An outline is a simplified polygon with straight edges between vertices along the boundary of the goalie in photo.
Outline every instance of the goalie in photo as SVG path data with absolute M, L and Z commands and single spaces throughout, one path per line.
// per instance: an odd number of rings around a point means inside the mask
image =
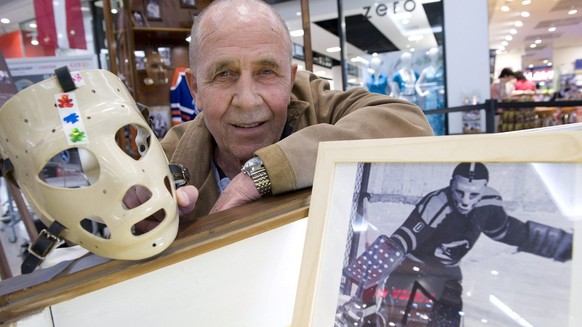
M 482 233 L 491 240 L 510 246 L 519 253 L 527 253 L 562 263 L 572 259 L 573 235 L 571 231 L 546 224 L 513 216 L 507 213 L 502 195 L 494 187 L 489 185 L 490 175 L 489 169 L 482 163 L 459 163 L 451 173 L 449 185 L 429 192 L 418 201 L 403 223 L 391 233 L 385 233 L 383 229 L 377 226 L 379 235 L 370 243 L 365 244 L 343 269 L 343 276 L 353 292 L 344 292 L 344 303 L 339 303 L 336 318 L 336 326 L 461 326 L 463 322 L 463 286 L 462 259 L 468 258 Z M 363 192 L 364 203 L 369 207 L 371 194 Z M 384 218 L 374 217 L 377 221 L 394 219 L 387 212 Z M 366 210 L 364 219 L 372 219 L 370 210 Z M 510 265 L 519 263 L 510 261 Z

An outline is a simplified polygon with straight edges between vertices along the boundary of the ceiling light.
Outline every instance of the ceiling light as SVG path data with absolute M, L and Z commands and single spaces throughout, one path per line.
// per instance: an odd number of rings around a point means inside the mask
M 577 13 L 577 10 L 574 8 L 573 8 L 569 10 L 568 13 L 569 15 L 573 15 Z
M 514 35 L 517 34 L 517 30 L 515 29 L 511 29 L 510 28 L 509 33 Z
M 413 41 L 419 41 L 425 38 L 424 37 L 422 34 L 415 34 L 410 36 L 409 35 L 408 40 L 412 42 Z
M 524 25 L 523 22 L 518 20 L 519 21 L 515 21 L 514 24 L 516 27 L 522 27 Z
M 529 69 L 530 67 L 530 69 L 534 67 L 534 65 L 533 64 L 529 64 L 528 67 Z
M 35 32 L 34 31 L 31 35 L 31 42 L 30 42 L 33 46 L 37 46 L 39 43 L 37 37 L 37 33 Z
M 411 48 L 410 47 L 409 52 L 414 52 L 415 50 L 415 48 Z
M 536 39 L 534 43 L 537 44 L 543 43 L 542 42 L 542 40 L 540 39 Z
M 530 48 L 534 48 L 538 46 L 534 43 L 532 44 L 530 44 Z
M 546 59 L 542 61 L 544 62 L 542 63 L 546 64 L 550 61 Z
M 29 25 L 29 27 L 34 29 L 37 28 L 37 24 L 35 23 L 29 23 L 28 27 Z
M 529 17 L 530 15 L 530 13 L 526 11 L 522 11 L 524 12 L 521 12 L 521 16 L 525 18 L 525 17 Z
M 326 51 L 330 53 L 334 53 L 342 51 L 341 50 L 341 48 L 339 47 L 329 47 L 331 48 L 327 48 Z
M 552 32 L 556 31 L 556 27 L 552 26 L 547 29 L 549 30 L 547 31 Z
M 549 63 L 548 61 L 547 66 L 552 66 L 553 65 L 550 61 Z
M 508 46 L 509 42 L 508 42 L 504 40 L 504 41 L 501 42 L 501 45 L 504 46 Z
M 295 13 L 297 17 L 298 16 L 301 16 L 301 12 L 299 11 Z
M 304 31 L 301 29 L 297 30 L 290 31 L 290 35 L 293 37 L 300 37 L 304 35 Z
M 531 4 L 531 0 L 523 0 L 522 3 L 522 5 L 527 5 Z
M 0 21 L 1 23 L 8 24 L 10 23 L 10 19 L 6 18 L 1 18 Z
M 499 46 L 499 48 L 498 49 L 502 51 L 506 49 L 504 46 Z
M 510 11 L 510 10 L 509 6 L 505 5 L 502 5 L 500 8 L 501 11 L 506 12 Z
M 369 63 L 369 61 L 359 56 L 357 56 L 353 58 L 352 57 L 351 62 L 357 63 L 355 62 L 360 62 L 366 65 L 370 64 Z
M 505 40 L 510 41 L 514 38 L 510 35 L 506 35 L 508 36 L 505 36 Z
M 111 11 L 111 13 L 115 15 L 116 14 L 118 13 L 118 9 L 114 8 L 112 8 Z

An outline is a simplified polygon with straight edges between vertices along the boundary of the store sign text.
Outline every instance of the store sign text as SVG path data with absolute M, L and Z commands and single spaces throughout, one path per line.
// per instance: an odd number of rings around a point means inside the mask
M 366 19 L 371 19 L 373 14 L 378 15 L 376 16 L 382 17 L 387 15 L 391 9 L 392 13 L 395 14 L 403 10 L 407 12 L 411 12 L 415 10 L 416 6 L 416 2 L 413 0 L 408 0 L 404 1 L 395 1 L 391 3 L 383 4 L 384 3 L 378 4 L 373 10 L 372 6 L 363 6 L 364 11 L 364 15 Z

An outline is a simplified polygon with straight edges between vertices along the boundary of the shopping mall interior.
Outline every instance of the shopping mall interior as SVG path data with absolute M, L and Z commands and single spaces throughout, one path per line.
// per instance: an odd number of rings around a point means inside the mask
M 293 62 L 302 70 L 308 70 L 328 81 L 332 90 L 345 90 L 360 87 L 414 103 L 424 111 L 436 135 L 484 134 L 520 131 L 582 122 L 582 0 L 264 0 L 272 5 L 287 24 L 293 45 Z M 118 76 L 135 100 L 149 107 L 152 130 L 160 141 L 170 128 L 192 119 L 200 112 L 190 94 L 184 95 L 192 106 L 185 110 L 172 111 L 173 93 L 188 66 L 188 48 L 192 21 L 213 0 L 0 0 L 0 77 L 11 80 L 18 92 L 52 77 L 58 67 L 66 66 L 72 71 L 104 69 Z M 546 268 L 534 259 L 524 261 L 520 278 L 504 279 L 516 254 L 497 244 L 485 243 L 463 269 L 469 281 L 462 287 L 467 315 L 464 326 L 527 326 L 542 325 L 577 326 L 572 320 L 570 263 Z M 16 203 L 5 179 L 1 179 L 0 188 L 0 236 L 11 270 L 9 277 L 18 277 L 22 254 L 31 241 L 29 235 L 17 212 L 30 209 L 25 203 Z M 525 202 L 538 208 L 552 205 L 533 191 L 543 187 L 529 180 L 530 172 L 511 171 L 511 181 L 499 181 L 515 198 L 512 204 Z M 77 15 L 78 25 L 62 30 L 57 18 L 54 37 L 39 26 L 49 13 L 56 15 L 58 3 L 67 15 Z M 431 294 L 412 296 L 407 292 L 399 300 L 415 300 L 416 321 L 408 326 L 425 326 L 424 313 L 431 303 Z M 367 208 L 372 212 L 404 211 L 410 209 L 404 198 L 386 205 L 377 196 L 376 203 Z M 551 224 L 560 218 L 531 212 L 515 205 L 516 212 Z M 128 153 L 137 152 L 130 132 L 119 137 Z M 542 269 L 550 282 L 542 284 L 535 273 Z M 572 223 L 560 221 L 557 226 L 570 231 Z M 300 252 L 289 253 L 291 262 L 298 263 Z M 386 322 L 375 327 L 404 326 Z M 512 72 L 508 78 L 501 75 L 507 68 Z M 0 325 L 2 320 L 3 297 L 0 303 Z M 522 76 L 529 86 L 521 86 Z M 508 185 L 519 178 L 519 185 Z M 36 213 L 31 210 L 29 214 L 36 220 Z M 492 290 L 487 298 L 484 290 Z

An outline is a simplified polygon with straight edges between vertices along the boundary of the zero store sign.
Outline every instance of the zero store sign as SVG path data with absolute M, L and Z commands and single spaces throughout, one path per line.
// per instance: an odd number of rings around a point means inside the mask
M 363 6 L 364 11 L 364 15 L 366 19 L 371 19 L 373 14 L 378 15 L 376 16 L 382 17 L 387 15 L 390 10 L 394 14 L 396 14 L 403 11 L 410 12 L 414 11 L 416 7 L 416 2 L 413 0 L 407 0 L 405 1 L 393 1 L 395 2 L 384 4 L 382 3 L 378 4 L 373 10 L 372 6 Z

